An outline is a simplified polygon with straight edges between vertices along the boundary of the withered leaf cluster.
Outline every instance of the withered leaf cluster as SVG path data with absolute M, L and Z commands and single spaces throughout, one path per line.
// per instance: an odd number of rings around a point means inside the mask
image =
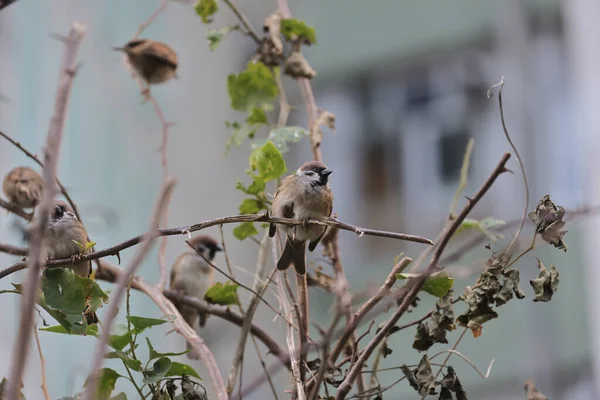
M 519 299 L 523 299 L 525 294 L 520 287 L 519 271 L 513 268 L 506 268 L 511 258 L 509 254 L 502 253 L 498 254 L 494 253 L 488 261 L 486 270 L 482 273 L 477 282 L 473 287 L 467 287 L 461 297 L 468 305 L 467 311 L 457 318 L 457 322 L 462 326 L 470 328 L 474 336 L 478 337 L 481 333 L 483 323 L 498 317 L 498 314 L 491 308 L 495 305 L 497 307 L 505 304 L 515 296 Z
M 440 393 L 439 400 L 453 400 L 452 393 L 454 393 L 457 400 L 468 400 L 467 394 L 464 390 L 461 383 L 458 378 L 453 367 L 448 365 L 447 370 L 447 374 L 443 378 L 441 382 L 441 389 Z
M 562 240 L 567 231 L 561 229 L 566 225 L 563 219 L 566 210 L 563 207 L 555 205 L 551 200 L 549 195 L 545 195 L 538 204 L 535 211 L 528 214 L 529 218 L 535 223 L 536 227 L 535 233 L 539 233 L 543 240 L 561 250 L 567 251 L 567 246 Z
M 559 281 L 559 274 L 555 266 L 551 265 L 549 270 L 545 268 L 544 264 L 537 258 L 538 266 L 540 270 L 538 277 L 530 281 L 530 283 L 534 290 L 535 296 L 533 301 L 536 302 L 542 301 L 543 302 L 547 302 L 551 300 L 554 293 L 557 290 Z
M 429 321 L 420 323 L 417 327 L 417 330 L 413 344 L 413 348 L 419 351 L 427 351 L 435 343 L 448 343 L 446 336 L 446 332 L 451 331 L 455 329 L 454 320 L 454 314 L 452 302 L 453 298 L 453 291 L 451 288 L 444 297 L 436 302 L 436 310 L 432 314 Z
M 406 377 L 410 385 L 422 396 L 424 396 L 436 394 L 435 387 L 436 387 L 435 380 L 427 354 L 425 353 L 416 369 L 412 370 L 405 365 L 400 366 L 401 370 Z

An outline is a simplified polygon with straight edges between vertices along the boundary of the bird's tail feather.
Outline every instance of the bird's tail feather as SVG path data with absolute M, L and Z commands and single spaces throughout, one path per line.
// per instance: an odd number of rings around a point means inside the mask
M 277 268 L 280 270 L 287 270 L 292 263 L 296 271 L 299 275 L 304 275 L 306 271 L 305 260 L 305 255 L 306 241 L 295 241 L 288 238 L 286 241 L 286 245 L 282 254 L 277 264 Z

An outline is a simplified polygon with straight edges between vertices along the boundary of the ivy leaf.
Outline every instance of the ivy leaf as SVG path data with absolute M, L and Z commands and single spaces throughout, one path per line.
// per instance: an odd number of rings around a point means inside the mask
M 295 19 L 283 19 L 281 22 L 281 32 L 288 41 L 300 40 L 309 45 L 316 43 L 316 33 L 315 29 L 307 25 L 304 21 Z
M 239 225 L 233 229 L 233 234 L 237 239 L 241 241 L 251 236 L 258 235 L 258 231 L 255 226 L 253 222 L 244 222 Z
M 284 127 L 278 128 L 271 130 L 268 136 L 268 140 L 274 143 L 279 150 L 283 153 L 287 152 L 289 148 L 286 143 L 297 143 L 305 137 L 309 135 L 309 131 L 301 127 L 295 126 Z
M 123 333 L 111 334 L 109 337 L 109 346 L 118 351 L 123 350 L 126 346 L 132 342 L 133 338 L 132 331 L 127 330 L 127 325 L 121 324 L 116 327 L 116 331 Z
M 559 274 L 555 266 L 551 264 L 549 272 L 538 258 L 537 258 L 538 267 L 540 270 L 538 277 L 530 281 L 530 283 L 534 290 L 535 295 L 534 302 L 547 302 L 551 300 L 558 287 L 559 279 Z
M 125 352 L 121 351 L 114 351 L 105 354 L 105 359 L 113 359 L 117 358 L 122 360 L 129 368 L 139 372 L 143 371 L 142 370 L 142 363 L 140 360 L 134 359 L 126 354 Z
M 156 351 L 152 345 L 149 339 L 149 338 L 146 337 L 146 339 L 149 351 L 149 360 L 158 359 L 156 358 L 164 357 L 177 356 L 185 354 L 189 352 L 189 350 L 188 350 L 181 352 L 173 352 L 161 353 Z
M 201 380 L 201 378 L 195 370 L 190 366 L 186 364 L 176 362 L 172 362 L 169 370 L 165 376 L 167 377 L 172 376 L 183 376 L 185 375 L 194 377 Z
M 254 107 L 250 112 L 246 120 L 247 123 L 252 124 L 268 124 L 268 120 L 264 109 L 258 107 Z
M 267 66 L 260 62 L 248 62 L 246 70 L 236 75 L 234 74 L 229 75 L 227 81 L 228 91 L 231 101 L 231 106 L 234 110 L 250 112 L 253 108 L 258 107 L 267 110 L 272 109 L 272 103 L 276 98 L 278 94 L 278 88 L 272 72 Z
M 54 326 L 42 328 L 38 329 L 41 331 L 45 331 L 54 333 L 65 334 L 70 334 L 65 327 L 61 325 L 56 325 L 58 326 Z M 91 336 L 98 337 L 98 327 L 97 323 L 92 325 L 88 325 L 85 333 L 86 337 L 87 335 Z
M 239 26 L 235 25 L 230 25 L 216 30 L 214 29 L 209 29 L 206 37 L 209 43 L 209 47 L 210 51 L 215 51 L 218 47 L 223 38 L 232 31 L 239 29 Z
M 281 177 L 287 170 L 285 161 L 281 153 L 270 140 L 263 145 L 253 150 L 250 156 L 249 162 L 251 171 L 258 172 L 258 176 L 266 182 Z
M 220 281 L 211 286 L 208 290 L 204 298 L 210 303 L 223 305 L 227 305 L 238 304 L 238 299 L 236 293 L 239 285 L 229 282 L 222 284 Z
M 425 354 L 422 358 L 417 368 L 411 371 L 406 365 L 401 366 L 401 370 L 406 377 L 410 384 L 421 396 L 425 396 L 435 394 L 435 382 L 428 356 Z
M 240 214 L 255 214 L 260 210 L 264 208 L 264 204 L 260 201 L 256 199 L 249 198 L 245 198 L 239 207 L 239 210 Z
M 152 368 L 143 372 L 144 376 L 143 383 L 146 384 L 152 384 L 157 382 L 164 378 L 172 366 L 172 361 L 166 357 L 162 357 L 155 361 Z
M 436 272 L 432 273 L 426 280 L 421 290 L 426 292 L 432 295 L 440 298 L 444 297 L 453 286 L 454 280 L 447 271 L 443 270 Z M 418 278 L 421 274 L 402 273 L 396 275 L 396 278 L 400 280 L 409 279 L 414 279 Z
M 504 237 L 500 234 L 496 234 L 490 230 L 506 224 L 504 221 L 490 217 L 480 220 L 465 218 L 459 227 L 456 232 L 457 233 L 470 229 L 474 229 L 479 231 L 483 234 L 487 236 L 490 241 L 494 242 Z
M 135 333 L 139 334 L 143 332 L 147 328 L 154 326 L 161 325 L 167 322 L 166 320 L 134 316 L 127 316 L 127 318 L 134 328 Z
M 236 189 L 237 189 L 247 194 L 252 195 L 257 195 L 265 190 L 266 184 L 263 179 L 257 177 L 253 181 L 247 188 L 238 178 L 236 185 Z
M 111 394 L 115 387 L 118 378 L 123 377 L 111 368 L 104 368 L 100 370 L 98 386 L 97 399 L 100 400 L 104 400 L 109 399 Z M 88 385 L 89 378 L 85 381 L 84 387 Z
M 198 0 L 195 6 L 195 10 L 197 14 L 201 17 L 203 24 L 207 24 L 213 21 L 211 17 L 218 11 L 218 6 L 215 0 Z
M 233 131 L 226 143 L 226 150 L 225 155 L 226 157 L 234 144 L 238 147 L 242 145 L 244 141 L 248 138 L 252 139 L 256 133 L 256 127 L 252 125 L 246 124 L 241 124 L 238 122 L 228 122 L 228 120 L 225 124 L 228 129 L 233 129 Z
M 539 233 L 543 240 L 559 249 L 567 251 L 567 247 L 562 238 L 567 232 L 562 229 L 565 223 L 563 220 L 565 214 L 565 210 L 563 207 L 555 205 L 550 199 L 550 195 L 545 195 L 538 204 L 535 211 L 528 214 L 529 218 L 536 224 L 536 233 Z

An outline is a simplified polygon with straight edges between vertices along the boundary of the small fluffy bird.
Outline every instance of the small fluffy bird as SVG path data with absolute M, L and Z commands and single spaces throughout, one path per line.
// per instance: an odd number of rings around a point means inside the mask
M 50 214 L 50 219 L 46 236 L 47 255 L 49 259 L 66 259 L 71 258 L 73 262 L 58 267 L 60 267 L 72 269 L 76 275 L 86 278 L 91 274 L 92 270 L 91 261 L 77 262 L 77 257 L 82 253 L 82 249 L 79 244 L 85 247 L 88 242 L 88 235 L 83 225 L 77 218 L 71 207 L 63 201 L 58 200 L 54 204 Z M 95 312 L 88 313 L 84 311 L 88 324 L 97 323 L 98 321 Z
M 179 256 L 174 263 L 171 270 L 170 281 L 170 288 L 179 292 L 184 295 L 198 298 L 203 300 L 205 295 L 208 290 L 214 283 L 214 271 L 211 265 L 197 253 L 190 249 Z M 216 240 L 209 236 L 205 235 L 197 235 L 189 241 L 207 260 L 212 261 L 217 253 L 222 250 Z M 207 316 L 196 309 L 177 302 L 173 302 L 176 307 L 184 319 L 193 329 L 197 329 L 196 323 L 201 327 L 205 325 Z M 199 355 L 194 352 L 188 342 L 187 349 L 192 351 L 187 353 L 188 358 L 193 359 L 198 359 Z
M 115 47 L 114 50 L 121 51 L 127 54 L 129 62 L 138 75 L 149 85 L 163 83 L 177 76 L 176 72 L 178 65 L 178 58 L 176 52 L 166 44 L 146 39 L 134 39 L 129 42 L 123 47 Z
M 35 171 L 28 167 L 16 167 L 5 176 L 3 183 L 3 190 L 9 201 L 13 204 L 21 208 L 35 208 L 39 203 L 41 199 L 43 190 L 43 178 Z
M 272 205 L 272 214 L 277 217 L 298 219 L 304 221 L 310 219 L 321 219 L 331 215 L 333 203 L 333 195 L 328 182 L 328 177 L 333 172 L 320 161 L 312 161 L 304 164 L 294 174 L 287 177 L 282 181 L 274 197 Z M 304 225 L 291 227 L 287 225 L 281 226 L 287 236 L 285 248 L 277 264 L 278 270 L 286 270 L 292 263 L 297 273 L 301 275 L 306 273 L 305 258 L 306 241 L 310 242 L 308 248 L 312 252 L 316 247 L 326 231 L 326 227 L 312 224 L 302 224 Z M 276 225 L 271 223 L 269 233 L 272 238 L 276 234 Z

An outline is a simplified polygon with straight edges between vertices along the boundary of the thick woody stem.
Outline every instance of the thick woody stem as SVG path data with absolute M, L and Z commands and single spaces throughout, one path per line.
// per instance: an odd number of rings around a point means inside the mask
M 28 272 L 24 287 L 21 305 L 21 316 L 17 341 L 14 348 L 6 393 L 7 400 L 17 400 L 19 396 L 19 391 L 30 345 L 30 340 L 33 327 L 34 313 L 42 265 L 46 252 L 44 248 L 44 238 L 47 228 L 50 212 L 56 193 L 55 181 L 60 149 L 68 106 L 70 93 L 76 70 L 76 56 L 85 32 L 85 27 L 75 22 L 65 42 L 65 46 L 56 98 L 54 111 L 47 136 L 44 160 L 45 166 L 43 171 L 44 185 L 42 198 L 35 217 L 30 248 L 30 255 L 27 262 Z

